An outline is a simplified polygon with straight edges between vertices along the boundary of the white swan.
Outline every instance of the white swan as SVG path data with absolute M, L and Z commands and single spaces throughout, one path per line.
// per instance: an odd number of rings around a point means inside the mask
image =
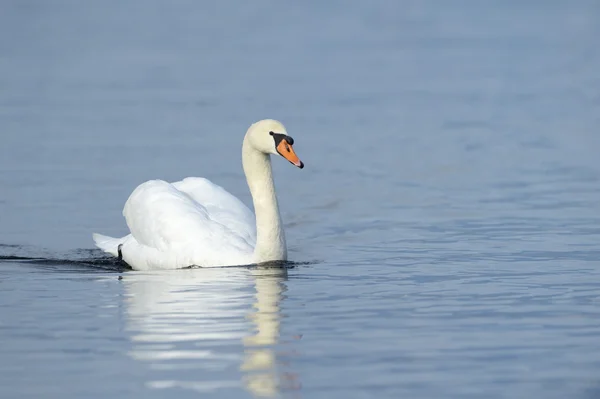
M 114 256 L 119 256 L 135 270 L 174 269 L 192 266 L 209 267 L 243 265 L 272 261 L 287 260 L 287 247 L 273 181 L 270 154 L 279 154 L 299 168 L 304 166 L 295 153 L 292 146 L 294 142 L 281 122 L 269 119 L 257 122 L 250 126 L 244 138 L 242 148 L 242 163 L 255 208 L 256 229 L 251 211 L 238 199 L 219 186 L 203 178 L 189 178 L 173 183 L 157 180 L 145 182 L 135 189 L 125 204 L 123 213 L 131 234 L 121 238 L 114 238 L 94 233 L 93 238 L 97 247 Z

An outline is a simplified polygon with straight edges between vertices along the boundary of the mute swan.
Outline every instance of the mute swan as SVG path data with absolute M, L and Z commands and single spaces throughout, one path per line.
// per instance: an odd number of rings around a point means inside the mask
M 252 124 L 244 137 L 242 148 L 242 158 L 243 168 L 254 204 L 256 225 L 251 211 L 238 199 L 221 187 L 203 178 L 192 177 L 173 183 L 157 180 L 146 181 L 136 188 L 125 203 L 123 214 L 131 233 L 123 238 L 113 238 L 98 234 L 92 234 L 97 247 L 110 254 L 121 258 L 135 270 L 175 269 L 191 266 L 209 267 L 243 265 L 270 261 L 287 260 L 287 247 L 273 181 L 270 154 L 279 154 L 299 168 L 305 167 L 293 150 L 294 141 L 280 121 L 267 119 Z

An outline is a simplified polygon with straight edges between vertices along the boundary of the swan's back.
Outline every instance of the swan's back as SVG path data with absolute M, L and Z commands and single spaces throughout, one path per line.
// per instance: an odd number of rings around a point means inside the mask
M 190 177 L 172 184 L 177 189 L 187 194 L 195 201 L 204 207 L 212 219 L 223 225 L 228 227 L 243 238 L 254 247 L 256 239 L 256 232 L 255 219 L 254 215 L 247 206 L 234 196 L 220 186 L 213 183 L 208 179 L 196 177 Z

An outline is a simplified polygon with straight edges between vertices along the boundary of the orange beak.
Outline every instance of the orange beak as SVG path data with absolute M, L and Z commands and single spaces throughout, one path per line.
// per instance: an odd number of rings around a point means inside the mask
M 302 169 L 304 166 L 303 162 L 299 159 L 294 150 L 292 145 L 288 143 L 284 138 L 276 148 L 279 154 L 289 161 L 289 162 L 298 167 Z

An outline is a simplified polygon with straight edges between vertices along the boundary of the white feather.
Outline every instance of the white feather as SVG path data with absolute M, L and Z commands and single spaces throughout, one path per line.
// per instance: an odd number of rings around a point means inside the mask
M 255 206 L 257 217 L 238 199 L 221 187 L 206 179 L 193 177 L 172 183 L 159 180 L 148 181 L 138 186 L 126 201 L 123 213 L 131 234 L 121 238 L 113 238 L 98 234 L 92 235 L 98 248 L 117 257 L 120 245 L 123 260 L 137 270 L 170 269 L 197 266 L 207 267 L 241 265 L 273 260 L 287 260 L 287 250 L 274 189 L 269 153 L 275 153 L 273 138 L 267 133 L 274 130 L 285 134 L 285 128 L 278 121 L 266 120 L 252 125 L 245 137 L 242 151 L 244 168 Z M 258 223 L 258 230 L 255 224 L 255 219 Z

